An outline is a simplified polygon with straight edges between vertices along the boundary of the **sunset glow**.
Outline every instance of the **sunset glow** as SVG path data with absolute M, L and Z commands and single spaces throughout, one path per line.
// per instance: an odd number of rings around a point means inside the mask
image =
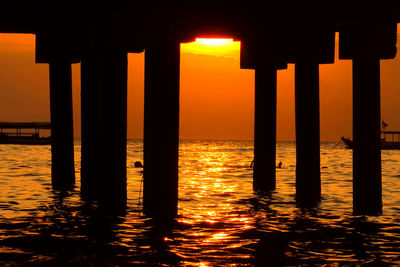
M 233 39 L 229 39 L 213 38 L 196 38 L 196 42 L 200 44 L 211 46 L 215 46 L 232 45 L 233 43 Z
M 193 43 L 181 44 L 181 55 L 180 106 L 180 138 L 205 139 L 203 138 L 220 139 L 222 135 L 225 139 L 245 140 L 252 139 L 253 133 L 254 71 L 240 69 L 240 42 L 232 39 L 215 39 L 199 38 Z M 215 172 L 221 171 L 221 166 L 215 166 Z
M 254 70 L 240 70 L 240 41 L 236 41 L 232 38 L 205 38 L 201 36 L 193 42 L 181 44 L 181 82 L 180 137 L 184 139 L 231 139 L 248 140 L 253 138 L 254 98 Z M 5 121 L 48 121 L 50 117 L 49 112 L 49 101 L 48 64 L 35 64 L 35 34 L 0 34 L 0 78 L 2 87 L 0 91 L 0 109 L 1 119 Z M 338 60 L 338 35 L 336 41 L 336 55 L 335 64 L 320 64 L 320 88 L 321 140 L 337 140 L 338 136 L 350 136 L 352 121 L 352 65 L 350 60 Z M 143 130 L 144 68 L 144 53 L 129 53 L 128 96 L 128 138 L 142 138 Z M 288 70 L 278 70 L 277 140 L 294 140 L 294 65 L 288 64 Z M 382 118 L 389 123 L 392 130 L 400 129 L 400 121 L 398 117 L 398 104 L 400 97 L 398 91 L 400 58 L 398 55 L 394 60 L 381 60 Z M 75 136 L 80 138 L 80 64 L 72 64 L 73 76 L 74 118 Z
M 181 49 L 182 53 L 201 54 L 212 55 L 217 56 L 238 58 L 240 50 L 240 41 L 234 41 L 231 37 L 230 39 L 222 38 L 196 38 L 195 42 L 187 43 L 181 45 Z

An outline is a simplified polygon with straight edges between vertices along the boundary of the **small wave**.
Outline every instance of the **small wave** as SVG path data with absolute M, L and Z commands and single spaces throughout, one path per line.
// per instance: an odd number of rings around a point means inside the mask
M 235 169 L 240 169 L 244 168 L 249 169 L 253 169 L 248 166 L 250 166 L 250 162 L 248 165 L 230 165 L 228 164 L 223 166 L 223 167 Z
M 37 176 L 41 176 L 41 174 L 37 173 L 25 173 L 23 174 L 20 175 L 26 177 Z
M 211 194 L 211 196 L 220 197 L 224 197 L 233 195 L 233 192 L 225 192 L 221 193 L 217 193 Z

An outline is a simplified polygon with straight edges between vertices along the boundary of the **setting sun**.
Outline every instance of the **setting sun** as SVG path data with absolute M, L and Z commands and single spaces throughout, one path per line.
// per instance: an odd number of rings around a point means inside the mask
M 230 39 L 222 38 L 196 38 L 195 42 L 187 43 L 181 45 L 181 49 L 182 53 L 201 54 L 212 55 L 217 56 L 239 58 L 240 46 L 240 41 L 234 41 L 231 37 Z
M 227 44 L 232 45 L 233 41 L 233 39 L 229 39 L 213 38 L 196 38 L 196 42 L 200 44 L 211 46 L 216 46 L 229 45 Z

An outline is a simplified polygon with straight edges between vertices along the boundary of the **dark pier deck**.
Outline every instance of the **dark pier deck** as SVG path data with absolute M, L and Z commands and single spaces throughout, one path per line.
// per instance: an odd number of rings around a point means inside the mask
M 296 178 L 296 199 L 300 204 L 313 205 L 321 199 L 320 162 L 319 86 L 319 64 L 334 63 L 335 33 L 339 32 L 339 58 L 353 60 L 353 138 L 354 142 L 353 167 L 354 214 L 378 214 L 382 212 L 380 134 L 380 60 L 395 58 L 396 52 L 396 27 L 400 19 L 400 1 L 371 2 L 351 0 L 347 1 L 276 1 L 245 1 L 236 3 L 225 1 L 202 2 L 197 5 L 172 1 L 159 2 L 149 1 L 115 1 L 105 4 L 85 6 L 79 2 L 55 3 L 53 7 L 40 3 L 5 8 L 0 19 L 0 33 L 32 33 L 36 35 L 36 63 L 49 63 L 52 137 L 52 181 L 55 188 L 70 188 L 74 183 L 73 136 L 71 81 L 71 64 L 80 62 L 82 81 L 81 105 L 82 113 L 82 197 L 97 200 L 107 205 L 126 206 L 126 139 L 127 117 L 127 53 L 145 52 L 144 203 L 144 212 L 152 217 L 173 216 L 177 213 L 178 189 L 179 91 L 180 43 L 192 41 L 197 36 L 230 37 L 241 41 L 241 68 L 255 69 L 255 143 L 254 191 L 268 192 L 275 189 L 276 121 L 276 72 L 291 63 L 295 64 L 296 140 L 297 155 Z M 97 143 L 102 143 L 101 151 Z

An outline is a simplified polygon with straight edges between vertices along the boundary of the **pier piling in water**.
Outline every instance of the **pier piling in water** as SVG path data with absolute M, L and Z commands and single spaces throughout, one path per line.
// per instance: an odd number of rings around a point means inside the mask
M 267 191 L 274 190 L 276 185 L 276 172 L 275 168 L 276 156 L 276 117 L 277 95 L 277 71 L 273 64 L 268 64 L 266 65 L 261 65 L 255 68 L 255 111 L 254 134 L 254 155 L 253 178 L 253 189 L 256 191 Z
M 180 46 L 179 42 L 167 41 L 161 41 L 148 46 L 145 51 L 145 96 L 144 119 L 144 164 L 143 207 L 145 214 L 155 217 L 170 217 L 177 215 L 178 195 L 178 159 L 179 137 L 179 90 L 180 68 Z
M 380 130 L 381 117 L 380 114 L 380 62 L 378 58 L 370 57 L 363 57 L 353 59 L 353 163 L 353 208 L 355 214 L 380 214 L 382 211 L 382 192 L 381 169 Z
M 320 25 L 307 20 L 295 26 L 297 28 L 295 38 L 297 41 L 293 52 L 291 61 L 295 64 L 295 124 L 296 146 L 296 202 L 304 206 L 312 206 L 316 204 L 320 201 L 321 197 L 320 156 L 320 113 L 319 90 L 319 64 L 330 64 L 334 62 L 335 42 L 335 33 L 330 25 Z
M 380 59 L 392 59 L 396 54 L 396 47 L 397 25 L 393 21 L 387 20 L 367 20 L 366 23 L 354 23 L 340 32 L 339 45 L 340 59 L 353 59 L 353 213 L 359 215 L 374 215 L 381 214 L 382 210 L 382 191 L 380 129 L 381 122 L 380 99 Z M 368 42 L 365 40 L 368 35 Z
M 100 133 L 101 129 L 100 102 L 103 72 L 102 67 L 102 59 L 99 53 L 101 53 L 92 47 L 83 55 L 81 63 L 81 193 L 84 199 L 95 199 L 98 193 L 97 186 L 97 179 L 100 171 L 99 167 L 101 146 L 98 145 L 101 143 Z
M 111 207 L 125 207 L 127 195 L 126 190 L 126 150 L 127 128 L 127 53 L 121 49 L 111 47 L 106 50 L 101 49 L 88 52 L 82 60 L 82 176 L 81 180 L 82 188 L 82 196 L 89 200 L 98 200 Z
M 320 128 L 319 105 L 319 64 L 314 62 L 305 62 L 300 61 L 295 64 L 295 116 L 296 138 L 296 200 L 302 203 L 314 203 L 320 200 L 321 192 L 320 165 Z
M 51 135 L 52 143 L 51 147 L 52 163 L 51 167 L 52 173 L 52 184 L 54 189 L 71 189 L 74 185 L 75 181 L 74 162 L 74 148 L 73 125 L 72 87 L 71 74 L 71 63 L 66 59 L 61 57 L 53 59 L 49 63 L 50 91 L 50 106 L 51 128 Z
M 118 205 L 122 207 L 126 206 L 127 195 L 126 188 L 127 183 L 126 170 L 126 155 L 127 133 L 127 53 L 121 49 L 116 49 L 112 48 L 105 52 L 103 58 L 104 62 L 103 85 L 101 107 L 100 111 L 102 120 L 100 130 L 100 135 L 102 147 L 100 153 L 101 157 L 99 166 L 101 174 L 99 178 L 101 179 L 102 187 L 101 192 L 106 195 L 105 200 L 113 206 Z

